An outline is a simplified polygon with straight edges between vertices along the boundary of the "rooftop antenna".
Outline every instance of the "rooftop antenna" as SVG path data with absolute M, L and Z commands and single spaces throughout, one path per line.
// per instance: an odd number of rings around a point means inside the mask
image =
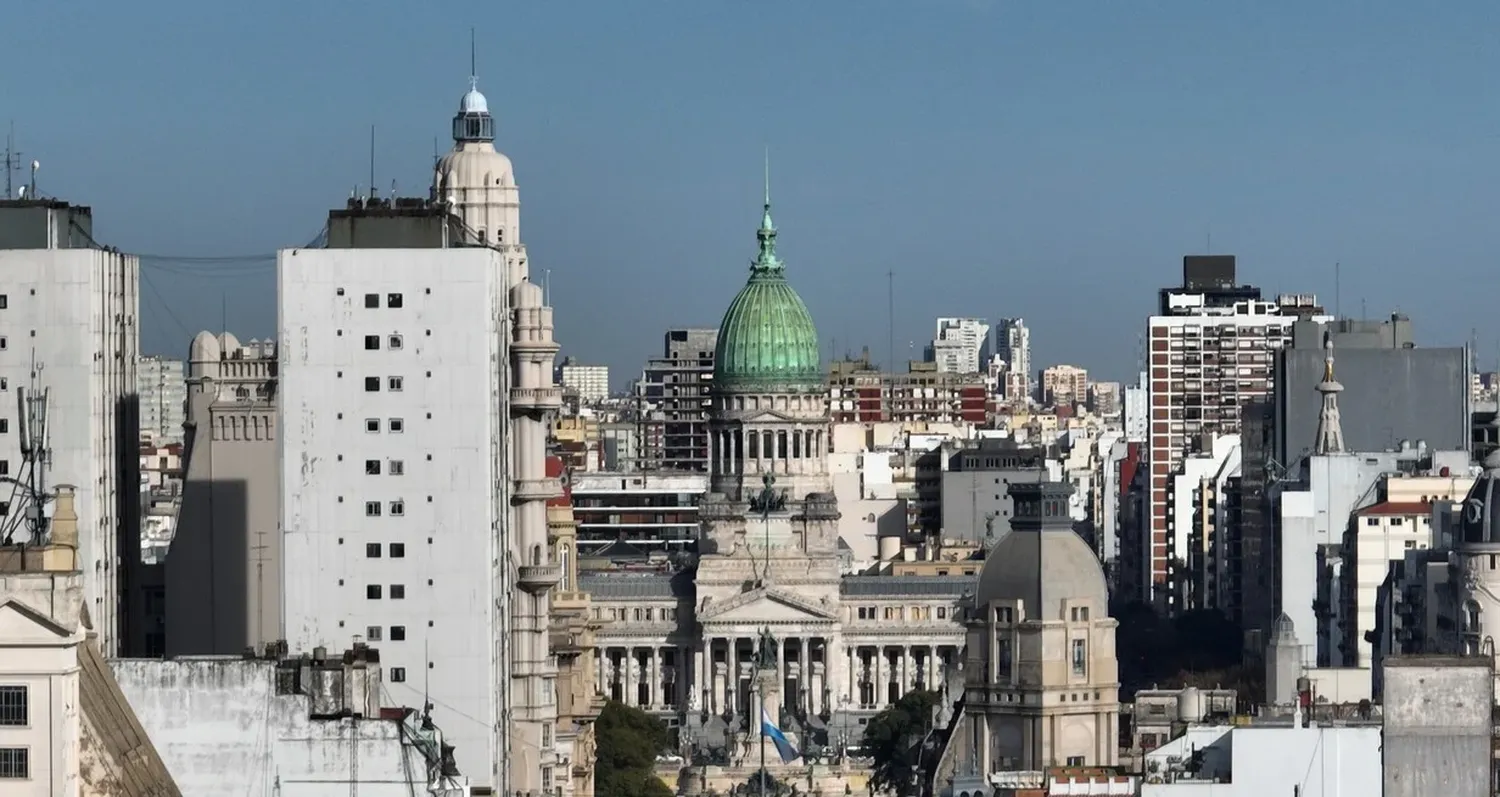
M 36 176 L 40 168 L 40 164 L 38 160 L 33 160 L 31 163 L 30 183 L 26 193 L 28 198 L 34 199 L 38 197 Z
M 369 171 L 368 195 L 371 200 L 376 199 L 375 176 L 375 158 L 376 136 L 376 128 L 373 123 L 370 128 Z
M 1213 250 L 1212 243 L 1212 238 L 1211 225 L 1206 228 L 1206 249 L 1205 254 L 1212 254 Z
M 5 171 L 6 186 L 5 199 L 17 196 L 14 180 L 15 173 L 21 168 L 23 162 L 21 158 L 22 152 L 15 149 L 14 134 L 14 122 L 12 121 L 9 129 L 3 163 Z
M 888 372 L 893 374 L 897 371 L 894 366 L 894 271 L 889 269 L 887 273 L 888 283 Z
M 1341 318 L 1341 264 L 1336 261 L 1334 270 L 1335 274 L 1335 318 Z

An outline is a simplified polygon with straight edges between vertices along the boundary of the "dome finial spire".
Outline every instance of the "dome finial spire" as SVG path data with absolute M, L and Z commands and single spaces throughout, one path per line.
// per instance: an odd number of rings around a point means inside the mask
M 760 271 L 781 270 L 784 266 L 777 256 L 775 250 L 776 231 L 771 214 L 769 162 L 769 150 L 767 146 L 764 161 L 764 193 L 763 216 L 757 235 L 759 242 L 759 252 L 752 265 L 753 270 Z
M 471 26 L 471 90 L 477 90 L 477 53 L 475 28 Z

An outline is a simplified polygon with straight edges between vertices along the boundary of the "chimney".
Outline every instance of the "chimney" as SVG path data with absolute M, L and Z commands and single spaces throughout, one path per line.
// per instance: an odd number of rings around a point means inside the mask
M 78 517 L 75 507 L 75 487 L 68 485 L 59 485 L 56 489 L 50 531 L 49 547 L 53 550 L 46 555 L 44 569 L 53 572 L 72 572 L 78 570 L 78 554 L 79 542 Z

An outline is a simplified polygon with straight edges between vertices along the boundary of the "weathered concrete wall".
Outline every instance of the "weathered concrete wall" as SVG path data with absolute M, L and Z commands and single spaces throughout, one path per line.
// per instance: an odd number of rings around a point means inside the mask
M 1427 657 L 1394 657 L 1385 659 L 1383 768 L 1384 772 L 1384 797 L 1486 797 L 1490 795 L 1491 743 L 1494 694 L 1493 668 L 1489 658 Z
M 276 662 L 223 658 L 198 658 L 170 660 L 118 660 L 111 662 L 117 681 L 185 797 L 243 797 L 247 794 L 276 794 L 282 797 L 348 797 L 355 781 L 360 797 L 409 797 L 413 788 L 422 794 L 427 778 L 425 759 L 402 743 L 399 723 L 390 719 L 310 719 L 308 696 L 276 694 Z

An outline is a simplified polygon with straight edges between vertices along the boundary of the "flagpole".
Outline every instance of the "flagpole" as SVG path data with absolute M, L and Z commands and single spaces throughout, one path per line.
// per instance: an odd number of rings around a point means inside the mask
M 764 679 L 758 671 L 756 680 L 760 681 L 758 691 L 760 710 L 760 797 L 767 797 L 767 776 L 765 750 L 766 729 L 765 725 L 766 713 L 766 706 L 764 690 Z

